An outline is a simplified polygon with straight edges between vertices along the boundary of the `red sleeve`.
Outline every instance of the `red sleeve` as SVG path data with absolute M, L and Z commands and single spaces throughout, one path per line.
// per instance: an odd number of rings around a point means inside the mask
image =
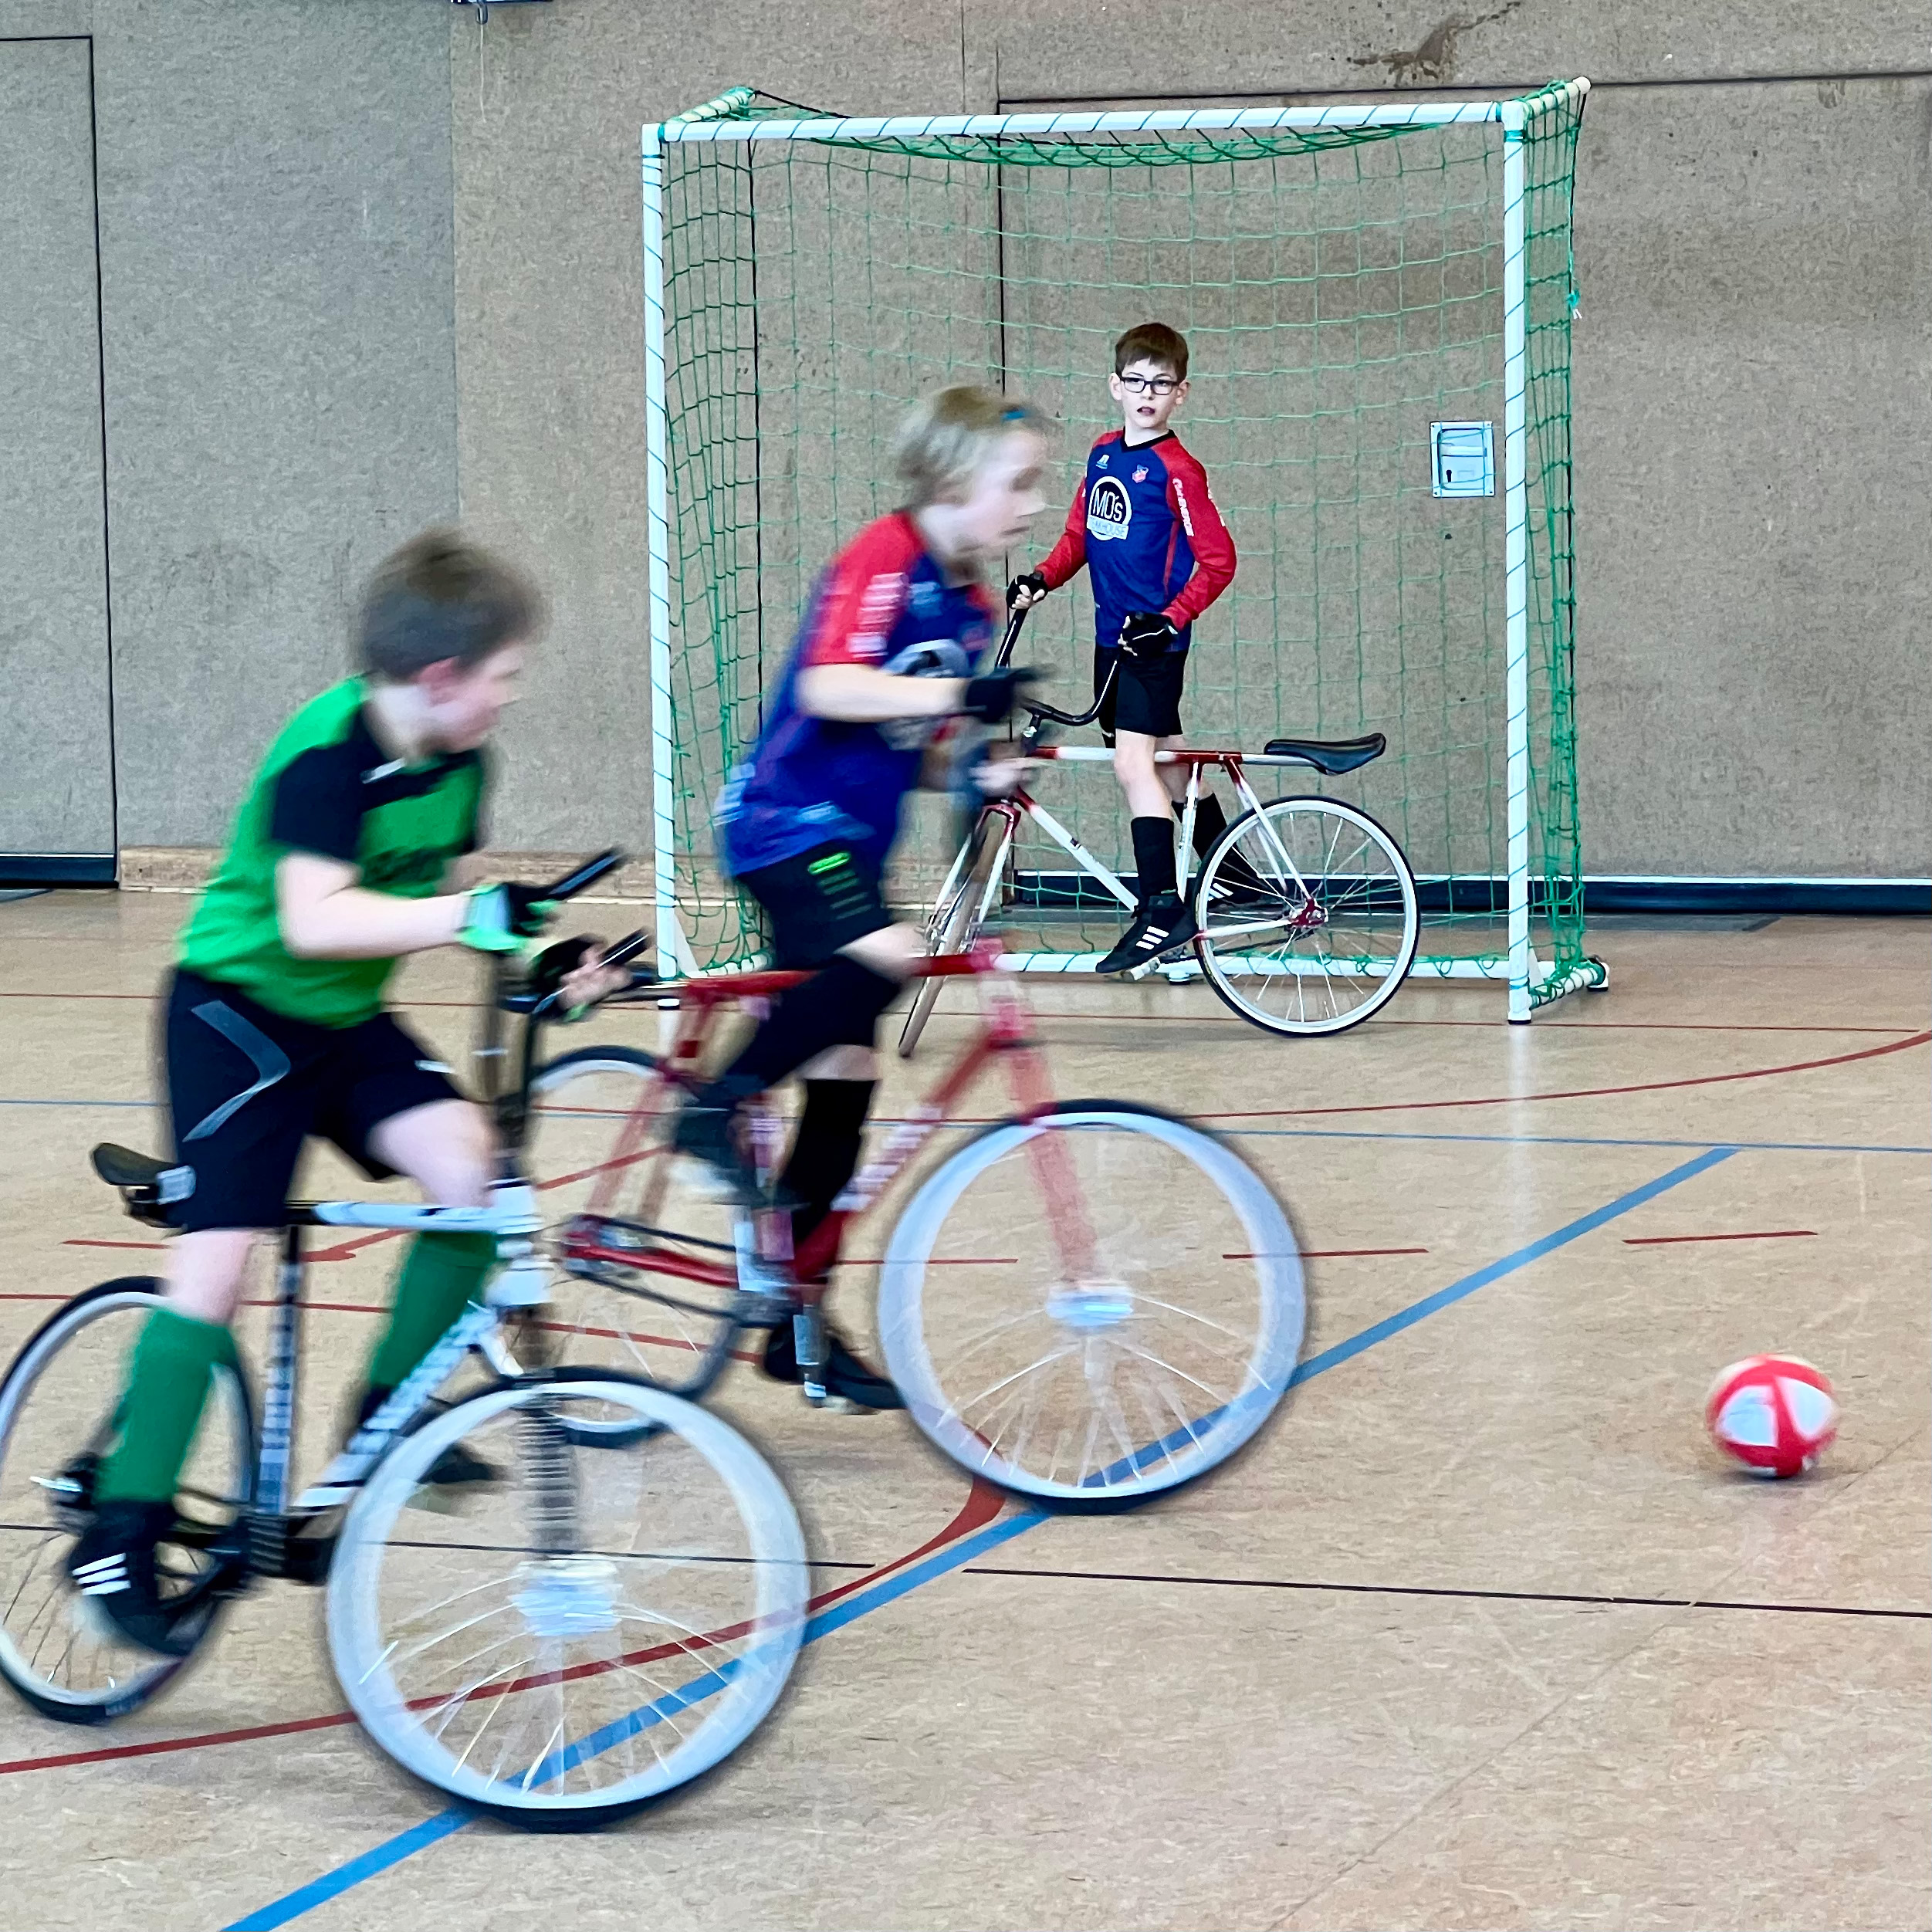
M 1178 628 L 1186 628 L 1206 611 L 1225 590 L 1235 577 L 1237 560 L 1233 543 L 1210 493 L 1204 469 L 1187 452 L 1177 451 L 1169 461 L 1168 502 L 1188 536 L 1195 560 L 1195 570 L 1164 612 Z
M 885 661 L 892 631 L 908 601 L 911 569 L 920 553 L 919 542 L 901 517 L 893 516 L 868 526 L 833 560 L 815 604 L 798 658 L 800 668 L 852 663 L 875 666 Z
M 1062 535 L 1039 569 L 1050 590 L 1057 589 L 1076 575 L 1084 565 L 1086 557 L 1085 530 L 1086 482 L 1084 472 L 1072 502 Z

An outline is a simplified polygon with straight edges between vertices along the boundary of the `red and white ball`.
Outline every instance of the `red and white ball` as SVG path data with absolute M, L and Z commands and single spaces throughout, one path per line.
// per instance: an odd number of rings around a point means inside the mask
M 1773 1477 L 1792 1477 L 1812 1467 L 1836 1433 L 1839 1413 L 1831 1384 L 1822 1371 L 1800 1358 L 1759 1355 L 1733 1364 L 1719 1374 L 1706 1401 L 1706 1425 L 1719 1446 L 1757 1474 Z

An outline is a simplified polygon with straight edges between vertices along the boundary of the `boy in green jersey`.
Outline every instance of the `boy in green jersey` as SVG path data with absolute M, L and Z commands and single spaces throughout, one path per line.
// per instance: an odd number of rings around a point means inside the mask
M 484 1206 L 495 1169 L 491 1125 L 482 1110 L 459 1096 L 441 1063 L 381 1007 L 384 986 L 401 956 L 450 945 L 511 951 L 542 929 L 537 890 L 507 884 L 449 891 L 452 865 L 479 845 L 486 774 L 480 750 L 512 698 L 538 608 L 533 593 L 505 565 L 445 531 L 409 543 L 379 570 L 364 601 L 358 640 L 362 671 L 303 706 L 275 740 L 240 810 L 229 847 L 184 932 L 165 1006 L 164 1039 L 180 1228 L 167 1260 L 166 1306 L 150 1317 L 132 1352 L 117 1442 L 98 1470 L 94 1518 L 67 1558 L 77 1589 L 131 1643 L 175 1654 L 177 1614 L 157 1583 L 156 1544 L 173 1526 L 174 1494 L 216 1365 L 233 1358 L 229 1331 L 250 1250 L 262 1231 L 277 1230 L 303 1139 L 327 1137 L 374 1176 L 408 1176 L 438 1204 Z M 401 1264 L 392 1317 L 367 1366 L 364 1417 L 400 1384 L 480 1289 L 496 1254 L 492 1237 L 431 1233 L 415 1237 Z M 587 1005 L 629 975 L 581 965 L 563 982 L 570 1003 Z M 444 1480 L 480 1480 L 491 1472 L 466 1460 Z

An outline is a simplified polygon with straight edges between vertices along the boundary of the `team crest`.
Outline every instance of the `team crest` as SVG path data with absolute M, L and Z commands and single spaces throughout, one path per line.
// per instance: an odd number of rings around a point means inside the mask
M 1132 473 L 1133 479 L 1135 482 L 1144 482 L 1147 478 L 1149 472 L 1145 465 L 1136 466 Z
M 1087 502 L 1087 530 L 1090 536 L 1100 540 L 1122 540 L 1128 536 L 1132 518 L 1131 499 L 1125 487 L 1115 479 L 1108 477 L 1098 480 L 1089 492 Z

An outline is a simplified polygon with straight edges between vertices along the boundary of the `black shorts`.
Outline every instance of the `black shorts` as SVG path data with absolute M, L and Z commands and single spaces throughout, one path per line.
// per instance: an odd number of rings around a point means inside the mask
M 380 1123 L 425 1104 L 460 1097 L 442 1064 L 386 1011 L 351 1027 L 330 1027 L 292 1019 L 271 1011 L 235 989 L 178 970 L 169 990 L 164 1021 L 165 1061 L 175 1163 L 192 1171 L 192 1190 L 174 1211 L 183 1230 L 278 1228 L 305 1137 L 313 1135 L 330 1140 L 375 1179 L 393 1175 L 369 1150 L 369 1139 Z
M 1111 746 L 1119 730 L 1141 733 L 1158 739 L 1180 734 L 1179 702 L 1185 676 L 1186 653 L 1171 651 L 1154 658 L 1137 658 L 1116 650 L 1095 648 L 1093 688 L 1096 698 L 1101 697 L 1110 672 L 1114 672 L 1114 686 L 1102 703 L 1098 719 L 1105 743 Z
M 753 897 L 768 917 L 775 967 L 803 971 L 821 967 L 851 942 L 896 922 L 883 902 L 879 868 L 867 854 L 841 842 L 832 841 L 792 858 L 739 875 L 736 882 Z

